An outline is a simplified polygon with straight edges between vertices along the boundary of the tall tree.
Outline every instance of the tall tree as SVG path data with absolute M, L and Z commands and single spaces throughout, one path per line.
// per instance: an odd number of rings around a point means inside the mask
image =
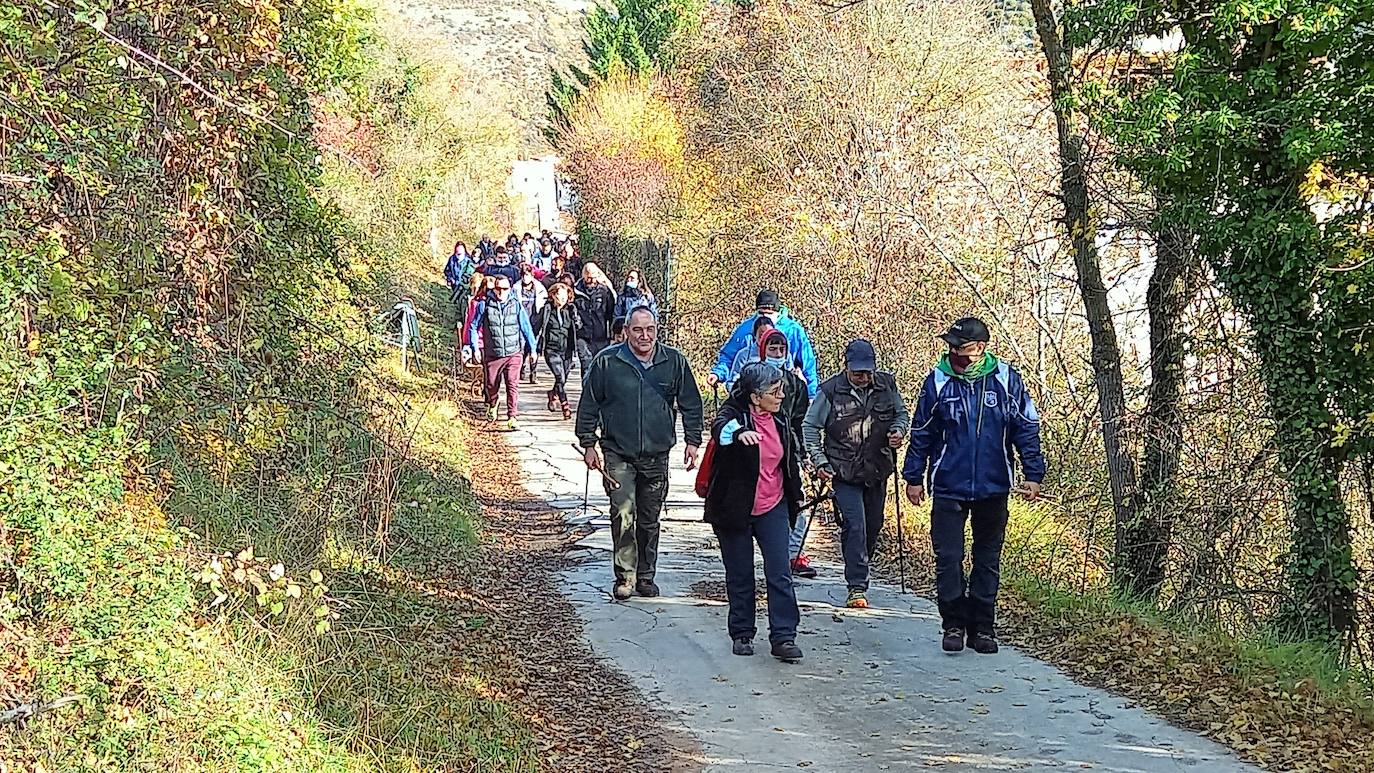
M 1277 622 L 1291 637 L 1335 640 L 1353 628 L 1356 573 L 1352 559 L 1349 515 L 1341 490 L 1341 471 L 1351 453 L 1369 453 L 1374 432 L 1374 365 L 1368 352 L 1374 341 L 1374 271 L 1362 256 L 1368 248 L 1371 142 L 1374 137 L 1374 74 L 1368 29 L 1374 17 L 1370 0 L 1245 2 L 1241 0 L 1198 2 L 1112 0 L 1096 3 L 1081 17 L 1080 40 L 1106 34 L 1124 18 L 1141 33 L 1164 37 L 1181 34 L 1182 45 L 1167 66 L 1134 72 L 1121 82 L 1119 108 L 1110 125 L 1126 164 L 1171 202 L 1163 216 L 1197 234 L 1197 246 L 1253 329 L 1252 346 L 1260 359 L 1275 426 L 1279 460 L 1288 477 L 1291 524 L 1288 595 Z
M 1130 554 L 1135 545 L 1127 541 L 1134 519 L 1132 506 L 1137 492 L 1137 470 L 1126 432 L 1127 411 L 1119 345 L 1102 273 L 1100 256 L 1096 241 L 1100 229 L 1094 212 L 1101 209 L 1093 200 L 1088 183 L 1088 160 L 1085 144 L 1088 121 L 1077 107 L 1074 85 L 1072 40 L 1064 34 L 1062 24 L 1048 0 L 1029 0 L 1046 61 L 1051 98 L 1058 131 L 1061 195 L 1064 208 L 1064 222 L 1074 259 L 1080 291 L 1091 338 L 1091 362 L 1095 379 L 1116 529 L 1116 556 L 1119 563 L 1133 564 Z
M 1173 540 L 1174 513 L 1176 506 L 1175 488 L 1183 442 L 1184 414 L 1183 409 L 1185 356 L 1187 352 L 1186 317 L 1188 306 L 1197 293 L 1201 274 L 1190 234 L 1180 226 L 1154 218 L 1155 262 L 1147 289 L 1146 302 L 1149 318 L 1150 380 L 1141 430 L 1143 441 L 1140 484 L 1130 505 L 1131 519 L 1118 526 L 1118 542 L 1122 547 L 1118 556 L 1116 582 L 1129 596 L 1152 601 L 1157 599 L 1166 577 L 1168 551 Z

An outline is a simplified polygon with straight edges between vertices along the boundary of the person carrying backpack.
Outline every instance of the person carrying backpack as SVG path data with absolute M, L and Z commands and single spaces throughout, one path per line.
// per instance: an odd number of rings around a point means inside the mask
M 657 342 L 657 319 L 648 309 L 640 308 L 631 313 L 626 325 L 627 341 L 604 349 L 591 359 L 583 377 L 583 388 L 576 414 L 575 432 L 589 470 L 603 470 L 617 485 L 606 484 L 611 506 L 615 600 L 627 600 L 635 593 L 645 597 L 656 597 L 661 591 L 655 582 L 661 511 L 668 489 L 668 454 L 676 442 L 675 417 L 681 414 L 685 469 L 695 469 L 703 428 L 703 403 L 687 358 L 678 350 Z M 596 448 L 599 443 L 604 454 L 604 463 Z
M 943 626 L 942 649 L 948 652 L 962 651 L 966 644 L 980 654 L 996 654 L 995 611 L 1000 572 L 1000 560 L 1009 513 L 1008 501 L 1014 482 L 1015 456 L 1019 456 L 1024 483 L 1014 489 L 1031 501 L 1038 499 L 1046 467 L 1040 444 L 1038 411 L 1019 373 L 989 352 L 990 333 L 985 323 L 973 317 L 957 320 L 940 338 L 950 347 L 925 379 L 912 420 L 913 429 L 902 472 L 908 500 L 919 506 L 929 493 L 932 501 L 931 536 L 935 555 L 937 600 Z M 965 521 L 972 521 L 972 572 L 963 574 Z
M 504 380 L 507 410 L 507 429 L 514 430 L 517 426 L 520 374 L 521 365 L 526 356 L 533 358 L 537 346 L 528 316 L 505 276 L 496 276 L 494 289 L 475 307 L 473 319 L 469 326 L 468 339 L 474 339 L 480 330 L 484 344 L 483 359 L 485 394 L 488 418 L 494 421 L 497 417 L 498 388 Z
M 855 608 L 868 608 L 869 565 L 883 524 L 888 479 L 895 470 L 895 449 L 899 447 L 908 427 L 906 410 L 894 376 L 876 369 L 876 354 L 871 343 L 858 338 L 847 345 L 844 356 L 845 370 L 823 382 L 803 421 L 804 446 L 820 479 L 832 482 L 835 501 L 841 517 L 841 545 L 845 566 L 845 576 L 849 591 L 846 605 Z
M 789 350 L 786 336 L 774 327 L 767 317 L 759 317 L 755 324 L 754 337 L 759 341 L 752 356 L 745 358 L 743 350 L 736 359 L 728 383 L 731 389 L 744 368 L 750 364 L 764 362 L 782 370 L 785 396 L 779 413 L 787 422 L 792 430 L 792 439 L 797 443 L 800 457 L 804 417 L 810 406 L 805 380 L 798 374 Z M 789 540 L 789 551 L 792 575 L 813 580 L 819 574 L 803 551 L 809 518 L 803 511 L 798 515 Z
M 802 652 L 795 642 L 800 615 L 788 566 L 788 538 L 799 514 L 803 496 L 798 450 L 790 422 L 780 413 L 785 397 L 785 371 L 764 362 L 746 365 L 712 424 L 713 455 L 703 515 L 717 536 L 725 572 L 729 605 L 728 628 L 734 655 L 748 656 L 754 653 L 752 641 L 756 633 L 755 618 L 754 541 L 762 554 L 766 581 L 771 652 L 777 658 L 790 661 L 802 659 Z

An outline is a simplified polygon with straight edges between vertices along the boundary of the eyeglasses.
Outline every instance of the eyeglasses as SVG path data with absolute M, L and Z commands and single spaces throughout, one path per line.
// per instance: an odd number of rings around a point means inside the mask
M 780 382 L 771 387 L 773 388 L 755 393 L 761 396 L 769 396 L 781 399 L 785 396 L 784 388 Z

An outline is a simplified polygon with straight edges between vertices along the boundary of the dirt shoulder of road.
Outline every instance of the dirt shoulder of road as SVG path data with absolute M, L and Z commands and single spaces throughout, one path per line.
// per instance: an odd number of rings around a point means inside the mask
M 568 531 L 561 514 L 511 479 L 520 466 L 514 449 L 504 440 L 504 433 L 493 431 L 479 420 L 471 420 L 466 436 L 471 462 L 473 490 L 481 506 L 484 524 L 483 544 L 472 581 L 474 593 L 484 600 L 495 620 L 484 645 L 490 658 L 486 670 L 504 699 L 522 707 L 530 728 L 544 752 L 549 769 L 560 771 L 687 773 L 702 769 L 700 749 L 693 738 L 668 728 L 661 716 L 622 674 L 597 659 L 584 640 L 580 618 L 558 587 L 558 573 L 568 565 L 567 547 L 581 535 Z

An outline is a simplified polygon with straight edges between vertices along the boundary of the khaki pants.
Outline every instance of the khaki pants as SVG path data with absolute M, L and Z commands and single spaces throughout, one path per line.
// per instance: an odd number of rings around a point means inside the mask
M 660 530 L 660 514 L 668 490 L 668 454 L 636 458 L 624 457 L 603 447 L 606 473 L 620 485 L 616 490 L 607 489 L 611 507 L 611 524 L 614 549 L 613 559 L 616 582 L 652 581 L 655 576 Z

